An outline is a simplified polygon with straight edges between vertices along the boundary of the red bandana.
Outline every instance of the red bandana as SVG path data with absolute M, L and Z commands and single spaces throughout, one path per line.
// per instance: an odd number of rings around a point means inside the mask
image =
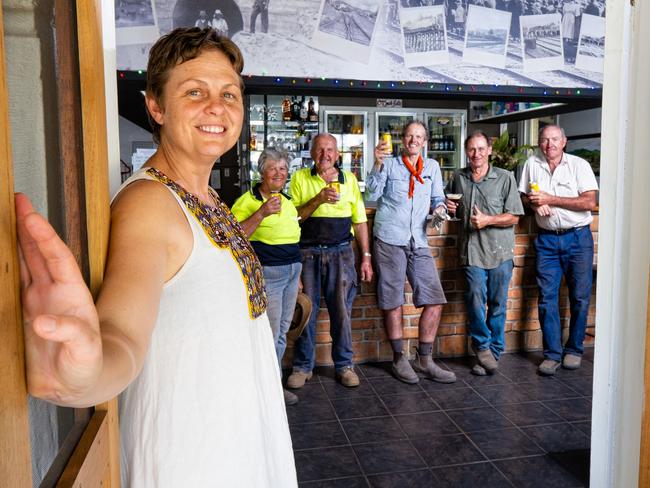
M 409 199 L 413 197 L 415 179 L 417 179 L 419 183 L 423 184 L 424 182 L 421 176 L 422 171 L 423 167 L 423 163 L 422 156 L 418 154 L 418 158 L 415 169 L 406 155 L 402 155 L 402 160 L 404 164 L 411 174 L 410 178 L 409 187 L 408 197 Z

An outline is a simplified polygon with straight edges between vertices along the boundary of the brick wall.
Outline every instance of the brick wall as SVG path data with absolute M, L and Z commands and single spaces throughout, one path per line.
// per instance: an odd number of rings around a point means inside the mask
M 524 216 L 516 227 L 515 267 L 509 289 L 507 319 L 505 328 L 506 348 L 507 352 L 537 350 L 542 349 L 542 339 L 537 310 L 537 290 L 535 278 L 533 241 L 537 231 L 533 216 Z M 444 307 L 433 354 L 442 357 L 465 356 L 470 352 L 466 323 L 467 319 L 463 296 L 466 286 L 462 270 L 458 265 L 457 232 L 457 223 L 446 223 L 440 232 L 430 228 L 428 232 L 429 245 L 437 265 L 448 302 Z M 384 330 L 381 311 L 377 308 L 376 293 L 376 282 L 361 284 L 352 310 L 352 332 L 355 362 L 381 361 L 392 359 L 392 352 Z M 329 333 L 329 319 L 325 304 L 321 301 L 317 324 L 316 364 L 321 365 L 331 364 L 331 339 Z M 417 326 L 420 310 L 413 306 L 411 289 L 406 282 L 406 300 L 403 326 L 405 343 L 410 355 L 417 344 L 418 330 Z M 595 294 L 596 280 L 594 279 L 585 345 L 593 345 L 593 336 L 595 332 Z M 569 302 L 566 288 L 564 284 L 561 291 L 560 308 L 565 336 L 568 332 L 569 314 Z M 597 257 L 598 241 L 598 217 L 596 213 L 591 227 L 594 238 Z M 285 366 L 291 365 L 292 344 L 289 343 L 284 359 Z M 372 214 L 369 224 L 372 229 Z

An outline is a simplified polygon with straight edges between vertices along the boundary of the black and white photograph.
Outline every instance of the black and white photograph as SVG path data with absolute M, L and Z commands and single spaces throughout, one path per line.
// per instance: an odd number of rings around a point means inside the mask
M 605 31 L 605 20 L 603 17 L 584 14 L 582 16 L 580 35 L 575 63 L 576 68 L 603 73 L 604 55 Z
M 423 7 L 400 9 L 400 15 L 404 55 L 404 62 L 407 67 L 430 66 L 449 63 L 449 56 L 447 44 L 444 5 Z
M 442 3 L 442 1 L 438 0 L 400 0 L 400 4 L 401 8 L 411 8 L 420 7 L 431 6 Z
M 468 9 L 465 42 L 462 61 L 504 69 L 506 65 L 506 58 L 511 18 L 510 12 L 472 5 Z
M 364 63 L 367 63 L 370 56 L 373 36 L 377 22 L 379 7 L 383 3 L 379 0 L 323 0 L 316 28 L 311 40 L 311 45 L 319 49 L 336 55 L 342 58 Z
M 601 86 L 603 77 L 598 58 L 599 35 L 591 20 L 581 21 L 591 16 L 605 18 L 604 0 L 362 0 L 160 0 L 130 4 L 116 0 L 117 67 L 121 70 L 145 70 L 149 48 L 156 38 L 180 26 L 210 26 L 229 36 L 241 48 L 245 61 L 244 76 L 264 76 L 312 78 L 319 77 L 344 80 L 392 81 L 396 80 L 441 83 L 488 84 L 575 88 Z M 511 13 L 507 40 L 503 43 L 502 18 Z M 482 8 L 478 21 L 469 18 L 469 8 Z M 419 12 L 428 12 L 427 25 L 418 25 Z M 529 39 L 525 43 L 521 38 L 523 31 L 519 18 L 528 19 L 524 26 Z M 579 32 L 585 33 L 578 53 Z M 502 47 L 505 51 L 505 67 L 503 62 Z M 430 30 L 428 35 L 419 29 Z M 406 41 L 403 31 L 406 24 Z
M 546 71 L 560 69 L 564 66 L 563 44 L 561 34 L 561 17 L 560 13 L 525 16 L 520 16 L 522 50 L 523 54 L 523 71 Z
M 155 5 L 153 0 L 115 0 L 115 14 L 116 38 L 118 44 L 137 44 L 145 42 L 154 42 L 160 35 L 156 19 L 155 10 Z

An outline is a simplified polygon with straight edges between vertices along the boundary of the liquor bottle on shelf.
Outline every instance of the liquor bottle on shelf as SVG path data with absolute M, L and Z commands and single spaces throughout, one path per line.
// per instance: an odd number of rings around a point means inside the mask
M 455 145 L 455 137 L 454 135 L 450 135 L 449 142 L 449 151 L 454 151 L 456 150 Z
M 312 97 L 309 98 L 308 107 L 308 114 L 307 114 L 309 122 L 317 122 L 318 120 L 318 115 L 315 111 L 315 103 Z
M 292 116 L 291 120 L 294 121 L 299 121 L 300 119 L 300 103 L 297 97 L 292 97 Z
M 299 117 L 302 122 L 307 121 L 308 111 L 304 95 L 300 103 L 300 108 Z
M 288 97 L 285 97 L 282 102 L 282 120 L 285 121 L 290 121 L 292 116 L 292 106 L 290 101 Z

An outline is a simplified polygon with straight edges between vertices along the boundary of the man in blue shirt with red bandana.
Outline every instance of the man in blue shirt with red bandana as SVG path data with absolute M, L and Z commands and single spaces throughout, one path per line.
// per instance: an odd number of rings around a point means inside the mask
M 438 382 L 449 383 L 456 381 L 455 374 L 437 365 L 432 358 L 433 345 L 440 320 L 442 307 L 446 300 L 426 236 L 427 217 L 432 209 L 437 216 L 446 215 L 441 173 L 438 163 L 431 159 L 423 159 L 421 154 L 428 137 L 428 130 L 421 121 L 412 121 L 403 129 L 403 153 L 400 158 L 387 157 L 388 144 L 381 142 L 375 149 L 375 163 L 366 180 L 366 200 L 378 202 L 374 225 L 374 252 L 378 275 L 378 307 L 383 310 L 385 327 L 393 350 L 392 370 L 397 379 L 407 383 L 416 383 L 420 380 L 415 371 L 422 373 L 427 378 Z M 413 302 L 416 307 L 423 307 L 418 323 L 419 341 L 415 360 L 412 367 L 403 351 L 402 311 L 405 277 L 413 288 Z

